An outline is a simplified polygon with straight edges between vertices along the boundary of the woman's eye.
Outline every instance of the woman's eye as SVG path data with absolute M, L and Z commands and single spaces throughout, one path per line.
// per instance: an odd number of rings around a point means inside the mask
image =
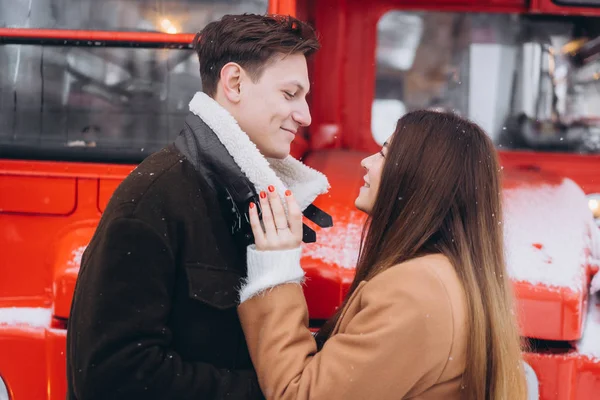
M 379 152 L 379 153 L 384 159 L 385 157 L 385 155 L 381 149 Z
M 293 94 L 289 92 L 285 91 L 284 94 L 285 92 L 286 97 L 290 98 L 290 99 L 294 97 L 294 94 Z

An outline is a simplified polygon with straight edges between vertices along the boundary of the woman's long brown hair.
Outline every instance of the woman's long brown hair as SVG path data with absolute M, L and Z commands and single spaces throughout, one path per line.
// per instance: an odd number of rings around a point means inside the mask
M 451 261 L 464 287 L 468 306 L 468 333 L 466 368 L 463 377 L 464 398 L 474 400 L 526 400 L 526 384 L 522 364 L 521 345 L 513 305 L 512 287 L 506 272 L 504 253 L 501 196 L 500 168 L 494 144 L 479 126 L 454 114 L 429 111 L 414 111 L 400 118 L 388 148 L 377 197 L 364 229 L 356 274 L 345 301 L 334 316 L 326 323 L 317 335 L 320 348 L 331 335 L 346 303 L 361 281 L 370 279 L 386 269 L 403 262 L 426 254 L 441 253 Z

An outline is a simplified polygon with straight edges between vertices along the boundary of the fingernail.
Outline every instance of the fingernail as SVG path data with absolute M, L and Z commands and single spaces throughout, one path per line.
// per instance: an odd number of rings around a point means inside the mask
M 268 189 L 270 192 L 274 192 L 275 190 L 274 186 L 270 185 L 269 184 Z
M 265 197 L 266 199 L 266 192 L 262 191 L 260 193 L 260 197 L 264 199 Z
M 290 196 L 291 195 L 291 191 L 290 190 L 286 190 L 285 193 L 286 196 Z
M 252 209 L 256 206 L 255 205 L 252 201 L 249 205 L 249 208 Z

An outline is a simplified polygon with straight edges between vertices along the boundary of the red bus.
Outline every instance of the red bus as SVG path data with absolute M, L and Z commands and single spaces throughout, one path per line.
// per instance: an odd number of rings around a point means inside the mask
M 526 354 L 531 399 L 594 399 L 600 392 L 600 280 L 595 259 L 600 256 L 597 222 L 600 216 L 600 0 L 324 0 L 109 0 L 97 3 L 90 0 L 0 0 L 0 295 L 0 400 L 63 399 L 65 395 L 65 349 L 66 323 L 81 256 L 114 189 L 139 161 L 170 142 L 178 133 L 192 95 L 201 88 L 196 56 L 190 46 L 194 33 L 223 14 L 244 12 L 294 14 L 317 27 L 324 47 L 310 64 L 312 125 L 294 141 L 293 154 L 327 175 L 333 188 L 316 203 L 334 217 L 334 227 L 317 231 L 318 243 L 305 245 L 302 263 L 310 279 L 305 289 L 313 327 L 317 328 L 341 302 L 353 276 L 363 216 L 354 209 L 354 199 L 363 179 L 359 161 L 392 133 L 394 122 L 406 111 L 421 108 L 450 109 L 483 125 L 497 145 L 504 171 L 505 231 L 508 266 L 517 296 L 521 333 L 532 349 Z

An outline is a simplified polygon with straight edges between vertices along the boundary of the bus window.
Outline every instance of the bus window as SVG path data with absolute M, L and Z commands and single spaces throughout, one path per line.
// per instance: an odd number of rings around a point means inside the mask
M 433 109 L 448 110 L 473 119 L 488 132 L 498 147 L 569 152 L 600 153 L 600 19 L 596 17 L 551 17 L 504 14 L 391 11 L 383 16 L 378 23 L 378 42 L 375 98 L 372 107 L 372 133 L 376 142 L 381 143 L 392 133 L 398 118 L 406 112 L 418 109 Z
M 1 157 L 114 162 L 138 162 L 146 156 L 170 143 L 179 132 L 188 109 L 188 104 L 195 92 L 202 89 L 196 52 L 189 48 L 144 48 L 143 43 L 132 43 L 130 47 L 86 46 L 49 46 L 30 44 L 8 44 L 0 46 L 0 151 Z M 268 0 L 193 1 L 189 0 L 169 1 L 112 0 L 104 1 L 80 0 L 0 0 L 0 26 L 72 29 L 127 30 L 141 32 L 194 33 L 200 30 L 209 22 L 226 14 L 247 12 L 263 14 L 267 11 Z

